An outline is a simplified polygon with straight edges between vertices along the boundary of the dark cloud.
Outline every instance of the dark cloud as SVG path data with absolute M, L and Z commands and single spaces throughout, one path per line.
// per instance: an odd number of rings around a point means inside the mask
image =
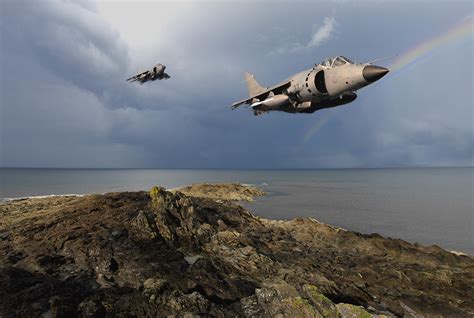
M 441 51 L 429 61 L 408 73 L 400 73 L 360 92 L 359 97 L 353 104 L 308 115 L 274 114 L 255 117 L 247 110 L 230 111 L 228 105 L 246 94 L 242 73 L 251 70 L 263 84 L 269 85 L 328 56 L 342 53 L 363 60 L 368 60 L 400 51 L 400 45 L 411 46 L 414 41 L 433 36 L 429 28 L 417 29 L 420 14 L 437 28 L 448 27 L 464 14 L 462 4 L 448 8 L 442 3 L 429 12 L 400 4 L 381 5 L 362 3 L 359 8 L 352 4 L 340 3 L 284 2 L 275 7 L 263 2 L 251 3 L 149 4 L 157 14 L 156 28 L 142 30 L 152 43 L 145 48 L 131 46 L 113 26 L 106 22 L 94 2 L 44 1 L 9 1 L 1 2 L 1 88 L 0 166 L 118 167 L 283 168 L 396 166 L 401 165 L 464 165 L 473 163 L 472 90 L 472 38 L 456 57 L 466 63 L 461 64 L 447 58 L 452 51 Z M 150 66 L 158 61 L 167 65 L 172 79 L 143 85 L 131 85 L 124 80 L 140 67 Z M 332 39 L 319 46 L 268 54 L 291 43 L 307 43 L 330 16 Z M 167 7 L 179 6 L 179 15 L 166 16 Z M 446 62 L 446 68 L 440 77 L 439 61 Z M 409 39 L 407 30 L 418 30 L 416 37 Z M 397 15 L 404 15 L 406 22 L 400 26 Z M 388 33 L 399 41 L 385 42 Z M 374 30 L 373 24 L 379 25 L 382 31 Z M 160 21 L 158 11 L 167 18 Z
M 79 2 L 47 0 L 43 1 L 6 1 L 2 3 L 2 49 L 9 66 L 14 66 L 15 70 L 10 71 L 24 73 L 37 78 L 39 83 L 43 77 L 41 73 L 33 74 L 23 67 L 24 61 L 32 61 L 39 64 L 64 82 L 91 93 L 101 100 L 104 106 L 112 109 L 129 107 L 138 108 L 153 108 L 166 107 L 166 103 L 156 103 L 157 95 L 151 95 L 141 94 L 140 89 L 125 82 L 125 78 L 131 76 L 129 49 L 121 38 L 119 33 L 115 30 L 100 16 L 94 3 L 85 1 Z

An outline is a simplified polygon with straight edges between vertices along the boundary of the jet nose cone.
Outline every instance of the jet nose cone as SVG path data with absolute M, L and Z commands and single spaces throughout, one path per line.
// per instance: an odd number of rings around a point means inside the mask
M 364 79 L 368 82 L 374 82 L 378 80 L 387 74 L 390 71 L 387 69 L 382 67 L 370 65 L 364 67 L 363 71 L 363 75 Z

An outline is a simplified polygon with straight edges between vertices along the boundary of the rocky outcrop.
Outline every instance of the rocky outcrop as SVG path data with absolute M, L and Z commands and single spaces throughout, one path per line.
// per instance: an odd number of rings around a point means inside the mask
M 433 316 L 474 316 L 474 260 L 468 256 L 459 256 L 435 246 L 426 247 L 374 234 L 366 235 L 335 228 L 312 219 L 297 219 L 289 221 L 275 221 L 258 218 L 240 206 L 227 201 L 222 203 L 210 198 L 189 196 L 179 192 L 172 193 L 162 188 L 154 188 L 149 192 L 136 192 L 13 201 L 0 205 L 0 316 L 103 317 L 129 316 L 144 317 L 176 316 L 181 317 L 210 316 L 275 317 L 351 317 L 392 316 L 422 317 Z
M 215 183 L 213 184 L 205 183 L 195 184 L 172 190 L 169 191 L 174 192 L 180 192 L 188 196 L 209 198 L 221 201 L 245 201 L 249 202 L 253 201 L 254 197 L 265 195 L 265 192 L 251 185 L 244 185 L 237 183 Z

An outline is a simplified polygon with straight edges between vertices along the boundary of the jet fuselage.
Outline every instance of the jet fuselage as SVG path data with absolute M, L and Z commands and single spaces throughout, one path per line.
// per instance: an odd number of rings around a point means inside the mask
M 258 115 L 263 112 L 274 111 L 281 111 L 293 113 L 311 113 L 320 109 L 338 106 L 349 103 L 356 99 L 356 91 L 376 81 L 388 73 L 388 69 L 368 64 L 357 64 L 344 57 L 335 57 L 319 64 L 310 69 L 297 73 L 286 80 L 276 85 L 269 88 L 263 88 L 257 83 L 251 74 L 246 73 L 246 77 L 250 98 L 233 104 L 233 109 L 244 103 L 250 104 L 256 115 Z

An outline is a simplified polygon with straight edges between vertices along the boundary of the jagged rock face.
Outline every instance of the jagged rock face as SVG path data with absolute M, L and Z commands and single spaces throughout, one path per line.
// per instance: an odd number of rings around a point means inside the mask
M 147 317 L 207 315 L 222 317 L 232 316 L 257 317 L 368 317 L 375 315 L 422 316 L 474 316 L 474 260 L 466 256 L 458 256 L 437 247 L 424 247 L 399 240 L 383 238 L 379 235 L 364 235 L 335 228 L 310 219 L 298 219 L 290 221 L 273 221 L 257 218 L 241 207 L 230 202 L 220 203 L 214 199 L 193 197 L 166 191 L 162 188 L 153 188 L 150 193 L 140 192 L 14 201 L 0 205 L 0 316 L 40 316 L 44 314 L 56 317 L 105 317 L 126 316 Z

